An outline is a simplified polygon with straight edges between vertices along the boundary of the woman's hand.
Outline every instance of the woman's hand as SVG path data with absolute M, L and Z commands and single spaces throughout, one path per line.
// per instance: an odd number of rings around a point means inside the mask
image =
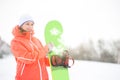
M 53 50 L 54 44 L 52 43 L 48 43 L 50 44 L 47 44 L 49 52 L 51 52 Z

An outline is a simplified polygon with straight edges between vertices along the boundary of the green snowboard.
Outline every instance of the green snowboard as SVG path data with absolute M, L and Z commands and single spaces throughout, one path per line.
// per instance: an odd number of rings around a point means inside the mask
M 61 53 L 64 49 L 65 51 L 65 47 L 61 38 L 62 33 L 63 35 L 63 30 L 62 26 L 60 22 L 56 20 L 55 20 L 48 22 L 45 28 L 45 33 L 44 33 L 46 44 L 51 43 L 55 44 L 54 45 L 53 51 L 48 55 L 49 57 L 49 61 L 50 59 L 50 57 L 53 55 L 58 54 L 56 55 L 61 55 Z M 50 64 L 51 71 L 52 75 L 52 80 L 69 80 L 69 76 L 68 69 L 63 67 L 54 67 Z

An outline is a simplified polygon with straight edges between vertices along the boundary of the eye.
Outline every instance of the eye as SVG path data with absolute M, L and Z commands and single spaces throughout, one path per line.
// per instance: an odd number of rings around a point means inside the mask
M 29 25 L 29 23 L 26 23 L 26 25 Z
M 31 26 L 35 25 L 33 24 L 32 22 Z

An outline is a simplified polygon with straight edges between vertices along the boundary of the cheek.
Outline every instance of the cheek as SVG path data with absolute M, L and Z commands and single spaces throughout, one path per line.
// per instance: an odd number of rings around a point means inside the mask
M 22 29 L 25 30 L 26 30 L 26 28 L 23 24 Z
M 28 31 L 28 26 L 24 26 L 26 25 L 22 26 L 22 29 L 25 29 L 23 30 Z

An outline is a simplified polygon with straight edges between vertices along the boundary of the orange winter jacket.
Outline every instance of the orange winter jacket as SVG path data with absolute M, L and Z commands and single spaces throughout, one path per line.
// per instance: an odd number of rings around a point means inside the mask
M 21 33 L 19 28 L 17 25 L 13 30 L 13 32 L 12 32 L 14 36 L 13 40 L 11 42 L 11 48 L 12 52 L 15 57 L 17 63 L 16 78 L 14 79 L 19 80 L 49 80 L 48 77 L 48 75 L 46 67 L 46 62 L 47 64 L 48 65 L 49 65 L 49 61 L 46 57 L 47 51 L 48 53 L 48 49 L 47 45 L 46 47 L 43 47 L 43 46 L 39 40 L 37 38 L 33 37 L 34 32 L 30 33 L 31 32 L 25 32 Z

